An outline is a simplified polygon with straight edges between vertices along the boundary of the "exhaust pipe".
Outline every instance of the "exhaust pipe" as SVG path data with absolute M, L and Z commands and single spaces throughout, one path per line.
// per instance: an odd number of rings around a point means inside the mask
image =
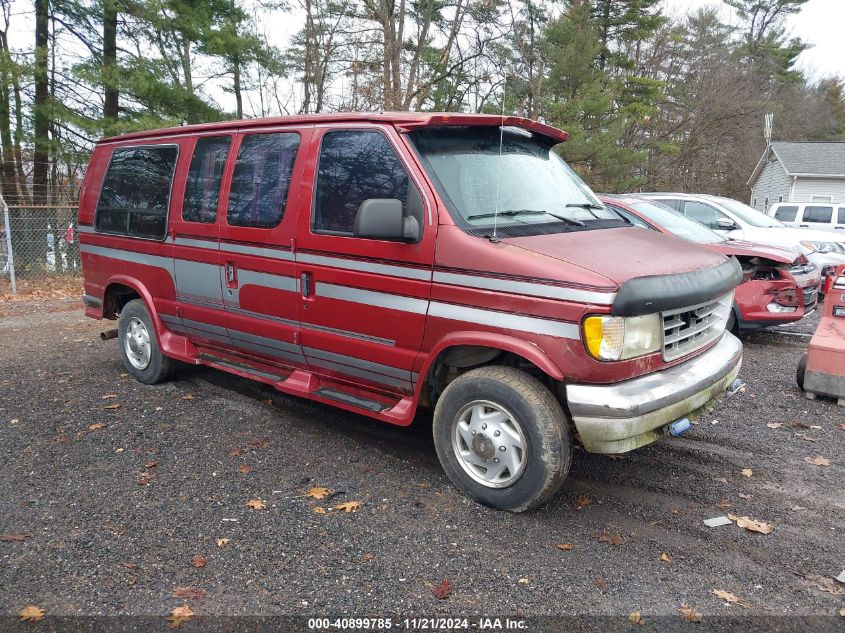
M 105 341 L 117 338 L 118 334 L 118 329 L 113 329 L 101 332 L 100 335 L 101 340 Z

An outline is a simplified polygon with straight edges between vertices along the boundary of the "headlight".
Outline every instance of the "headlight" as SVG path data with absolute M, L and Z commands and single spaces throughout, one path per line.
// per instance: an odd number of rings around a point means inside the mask
M 613 361 L 627 359 L 658 351 L 662 344 L 662 320 L 658 313 L 634 317 L 619 317 L 607 315 L 595 315 L 587 317 L 583 323 L 584 340 L 591 355 L 597 359 Z
M 800 243 L 812 252 L 827 253 L 841 253 L 845 252 L 842 245 L 836 242 L 823 242 L 805 241 Z

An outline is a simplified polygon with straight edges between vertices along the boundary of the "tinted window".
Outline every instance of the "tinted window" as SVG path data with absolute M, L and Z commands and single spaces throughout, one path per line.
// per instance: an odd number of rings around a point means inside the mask
M 187 180 L 182 214 L 183 220 L 192 222 L 213 223 L 216 219 L 218 202 L 223 171 L 231 142 L 231 137 L 209 137 L 201 138 L 197 141 L 191 163 Z
M 845 207 L 839 207 L 838 212 L 838 224 L 845 224 Z
M 147 146 L 145 147 L 119 148 L 114 151 L 104 179 L 96 213 L 96 227 L 98 231 L 143 237 L 163 239 L 166 233 L 169 202 L 172 179 L 178 154 L 177 146 Z
M 277 133 L 275 134 L 257 134 L 244 137 L 238 152 L 228 200 L 227 219 L 229 225 L 263 228 L 271 228 L 278 225 L 282 219 L 295 159 L 299 143 L 299 135 L 294 133 Z
M 806 206 L 804 211 L 803 218 L 803 222 L 822 223 L 831 223 L 833 212 L 833 208 L 829 206 Z
M 781 206 L 775 211 L 774 217 L 779 220 L 786 222 L 793 222 L 795 219 L 797 214 L 798 208 L 797 206 Z
M 697 201 L 684 201 L 684 214 L 688 217 L 710 228 L 718 228 L 716 221 L 724 216 L 711 206 Z
M 328 132 L 323 138 L 320 153 L 315 204 L 312 222 L 313 230 L 352 235 L 355 217 L 362 202 L 368 199 L 399 199 L 403 204 L 403 212 L 407 212 L 409 189 L 409 180 L 405 169 L 385 137 L 380 132 L 360 131 Z

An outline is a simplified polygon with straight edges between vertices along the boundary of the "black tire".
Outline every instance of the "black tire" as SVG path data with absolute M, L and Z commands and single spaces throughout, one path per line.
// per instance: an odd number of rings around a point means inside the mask
M 433 430 L 435 445 L 440 462 L 452 482 L 462 493 L 481 504 L 498 509 L 520 512 L 538 507 L 557 491 L 569 472 L 571 462 L 572 446 L 567 417 L 558 401 L 540 381 L 528 374 L 515 368 L 500 366 L 490 366 L 472 370 L 460 376 L 448 385 L 437 402 L 434 413 Z M 521 475 L 511 484 L 506 487 L 493 488 L 478 482 L 466 472 L 456 456 L 453 440 L 461 411 L 469 404 L 480 400 L 490 402 L 503 408 L 517 420 L 524 436 L 526 447 Z
M 800 389 L 804 390 L 804 385 L 806 369 L 807 359 L 806 355 L 804 355 L 799 362 L 797 369 L 796 376 L 796 380 L 798 385 Z
M 726 324 L 726 330 L 735 335 L 739 337 L 740 331 L 736 314 L 736 309 L 732 307 L 729 317 Z
M 135 299 L 126 304 L 120 313 L 117 338 L 124 367 L 135 379 L 144 384 L 153 385 L 165 380 L 172 374 L 176 362 L 161 353 L 156 333 L 149 311 L 141 299 Z M 128 325 L 132 319 L 139 319 L 145 326 L 149 335 L 149 362 L 142 370 L 135 366 L 130 360 L 128 355 L 126 342 Z

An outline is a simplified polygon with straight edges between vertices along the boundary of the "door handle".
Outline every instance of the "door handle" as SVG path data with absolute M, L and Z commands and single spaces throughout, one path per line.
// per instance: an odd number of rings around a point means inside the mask
M 225 265 L 225 271 L 227 286 L 232 288 L 237 287 L 237 276 L 235 266 L 232 262 L 227 262 Z
M 306 298 L 311 295 L 312 287 L 312 274 L 309 272 L 303 272 L 301 275 L 301 290 L 302 296 Z

